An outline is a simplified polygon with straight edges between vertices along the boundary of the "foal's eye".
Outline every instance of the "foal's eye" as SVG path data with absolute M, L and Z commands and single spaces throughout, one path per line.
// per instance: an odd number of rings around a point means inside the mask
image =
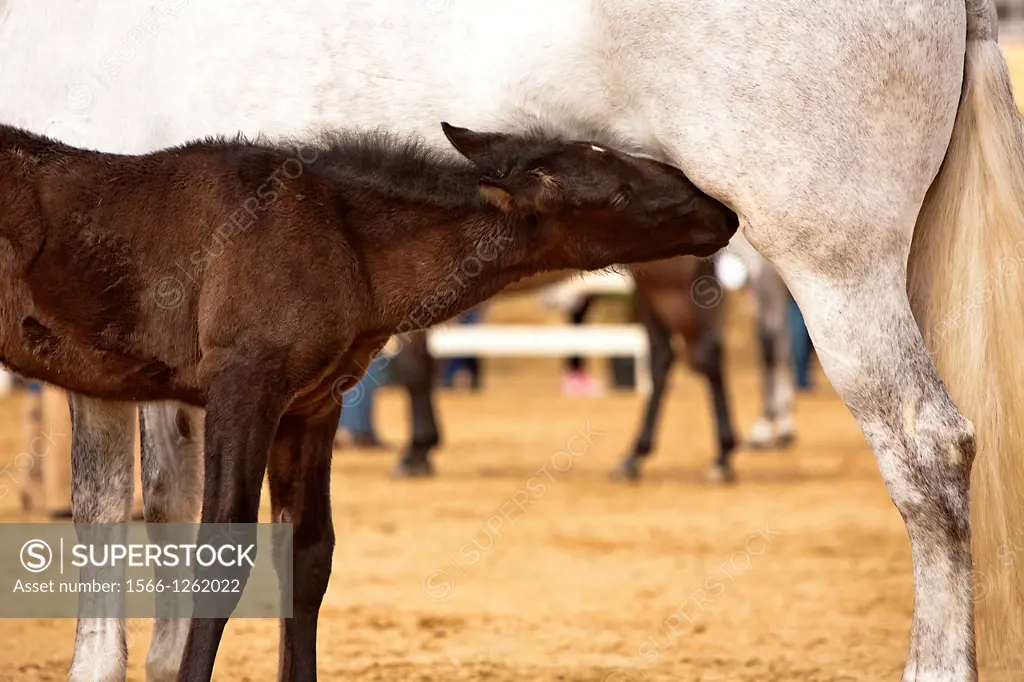
M 620 210 L 624 208 L 629 204 L 631 197 L 631 188 L 628 186 L 623 186 L 613 197 L 610 202 L 610 207 L 616 210 Z

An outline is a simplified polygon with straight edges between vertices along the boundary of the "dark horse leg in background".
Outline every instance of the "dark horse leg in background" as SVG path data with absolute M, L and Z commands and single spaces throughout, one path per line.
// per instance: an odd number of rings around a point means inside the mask
M 412 425 L 412 433 L 410 443 L 401 454 L 393 474 L 397 477 L 421 477 L 433 475 L 434 469 L 430 457 L 431 452 L 440 444 L 440 434 L 433 399 L 436 376 L 436 363 L 428 348 L 426 332 L 419 331 L 403 335 L 401 349 L 396 358 L 397 379 L 407 390 L 410 400 L 410 421 Z M 570 269 L 545 273 L 524 279 L 505 288 L 503 294 L 530 292 L 554 284 L 579 273 Z
M 433 392 L 436 379 L 435 360 L 428 350 L 426 332 L 413 332 L 403 338 L 403 346 L 395 359 L 398 378 L 409 394 L 412 431 L 410 443 L 400 455 L 395 471 L 396 477 L 414 477 L 431 476 L 434 472 L 429 453 L 440 444 L 440 436 L 434 409 Z
M 654 434 L 669 373 L 675 360 L 675 354 L 672 344 L 672 332 L 661 322 L 643 299 L 637 295 L 634 299 L 637 318 L 647 331 L 650 347 L 649 357 L 652 383 L 652 389 L 645 406 L 641 430 L 635 442 L 632 452 L 622 461 L 621 472 L 624 477 L 631 480 L 640 479 L 640 462 L 649 455 L 653 449 Z
M 709 478 L 714 481 L 731 482 L 735 480 L 735 473 L 732 467 L 731 458 L 737 444 L 737 439 L 733 428 L 729 401 L 725 385 L 724 372 L 722 330 L 719 324 L 698 325 L 697 334 L 692 338 L 686 337 L 689 363 L 692 369 L 705 377 L 710 390 L 716 423 L 718 446 L 718 456 L 708 472 Z
M 646 405 L 641 429 L 632 451 L 620 466 L 620 474 L 631 480 L 639 479 L 641 472 L 641 462 L 653 452 L 654 438 L 668 375 L 674 360 L 674 353 L 671 343 L 673 334 L 679 332 L 685 339 L 688 365 L 707 380 L 711 395 L 717 432 L 718 455 L 709 472 L 709 479 L 716 481 L 732 481 L 735 477 L 730 458 L 737 444 L 724 379 L 722 340 L 723 326 L 722 289 L 715 275 L 713 262 L 676 259 L 635 270 L 637 315 L 648 333 L 651 347 L 650 357 L 653 388 Z M 702 281 L 706 286 L 696 287 Z

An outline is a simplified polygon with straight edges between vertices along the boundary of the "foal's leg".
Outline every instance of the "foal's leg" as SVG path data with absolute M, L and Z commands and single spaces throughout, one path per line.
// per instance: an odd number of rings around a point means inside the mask
M 435 383 L 435 361 L 428 349 L 426 332 L 414 332 L 403 338 L 404 346 L 396 358 L 398 373 L 409 394 L 412 428 L 411 441 L 399 460 L 394 473 L 396 477 L 417 477 L 433 475 L 434 471 L 430 456 L 431 452 L 441 442 L 433 402 L 433 391 Z
M 200 409 L 173 402 L 140 404 L 139 417 L 144 512 L 147 524 L 170 523 L 193 523 L 198 519 L 202 500 L 202 439 L 203 413 Z M 168 682 L 177 678 L 189 624 L 188 617 L 173 617 L 172 606 L 180 603 L 168 593 L 159 593 L 155 595 L 158 612 L 169 616 L 155 619 L 146 665 L 147 680 L 151 682 Z M 156 578 L 167 584 L 176 577 L 174 571 L 161 566 L 156 568 Z M 158 542 L 160 534 L 156 526 L 147 525 L 151 541 Z
M 637 293 L 636 300 L 637 317 L 647 332 L 650 346 L 650 362 L 652 382 L 652 390 L 646 402 L 641 429 L 630 454 L 622 461 L 616 474 L 631 480 L 637 480 L 640 476 L 641 461 L 650 455 L 653 449 L 656 429 L 668 376 L 675 358 L 672 346 L 672 333 L 654 312 L 642 296 Z
M 266 471 L 268 454 L 283 411 L 290 397 L 282 380 L 283 363 L 272 358 L 251 358 L 241 356 L 228 349 L 214 349 L 205 355 L 200 365 L 200 374 L 209 386 L 206 405 L 204 449 L 204 485 L 201 523 L 206 524 L 218 523 L 255 524 L 258 520 L 258 511 L 263 479 Z M 180 682 L 202 682 L 211 678 L 217 651 L 228 617 L 213 618 L 193 618 L 190 625 L 179 675 Z M 228 592 L 202 596 L 197 593 L 194 602 L 213 605 L 226 614 L 234 611 L 241 593 Z M 215 531 L 201 528 L 198 543 L 208 542 Z M 247 570 L 238 575 L 243 590 L 249 576 Z M 242 542 L 255 542 L 255 532 L 247 533 Z M 196 577 L 202 579 L 204 572 L 200 566 L 196 571 Z
M 133 404 L 96 399 L 69 392 L 68 397 L 72 427 L 72 517 L 75 524 L 129 523 L 134 492 L 134 425 Z M 68 679 L 72 681 L 109 682 L 125 679 L 127 656 L 123 602 L 107 595 L 103 602 L 110 605 L 110 618 L 78 618 L 74 652 Z M 84 581 L 92 579 L 94 572 L 84 567 L 79 578 Z M 90 600 L 88 594 L 79 596 L 79 614 Z M 88 527 L 83 527 L 80 531 L 88 533 Z
M 312 421 L 291 415 L 282 418 L 271 453 L 269 465 L 269 480 L 274 521 L 293 524 L 292 549 L 292 565 L 294 577 L 293 617 L 282 621 L 279 664 L 279 679 L 285 682 L 297 682 L 316 679 L 316 642 L 318 613 L 327 588 L 332 565 L 334 538 L 330 501 L 331 442 L 340 407 Z M 275 557 L 281 557 L 282 548 L 275 548 Z
M 791 412 L 793 397 L 793 377 L 790 371 L 789 338 L 787 321 L 789 291 L 776 269 L 764 262 L 752 277 L 752 285 L 757 305 L 758 336 L 761 348 L 761 359 L 764 378 L 764 412 L 752 428 L 749 443 L 752 447 L 759 448 L 790 445 L 794 437 Z

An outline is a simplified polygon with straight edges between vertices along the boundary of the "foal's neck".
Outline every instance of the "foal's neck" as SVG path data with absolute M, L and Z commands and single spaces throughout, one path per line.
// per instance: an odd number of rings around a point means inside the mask
M 425 328 L 446 320 L 488 299 L 509 284 L 544 269 L 536 257 L 537 227 L 531 220 L 506 216 L 489 207 L 475 206 L 454 211 L 450 209 L 438 210 L 436 219 L 424 218 L 422 208 L 409 209 L 408 221 L 401 207 L 392 211 L 389 222 L 394 229 L 389 238 L 364 241 L 364 254 L 378 319 L 382 327 L 399 331 Z

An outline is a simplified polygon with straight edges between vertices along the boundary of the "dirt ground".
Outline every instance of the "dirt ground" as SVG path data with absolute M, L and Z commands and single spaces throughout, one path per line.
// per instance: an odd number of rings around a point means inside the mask
M 632 440 L 642 404 L 634 394 L 614 394 L 601 399 L 563 398 L 558 394 L 558 365 L 553 359 L 487 362 L 483 394 L 443 393 L 439 405 L 446 443 L 437 458 L 439 477 L 428 481 L 390 481 L 393 454 L 337 451 L 332 485 L 338 542 L 331 585 L 320 617 L 319 666 L 321 679 L 609 682 L 683 680 L 840 682 L 899 678 L 907 647 L 913 597 L 908 540 L 853 419 L 824 383 L 797 403 L 798 443 L 789 450 L 738 454 L 739 483 L 728 488 L 704 483 L 703 473 L 712 456 L 712 425 L 703 385 L 680 368 L 673 377 L 657 450 L 641 486 L 610 481 L 607 475 Z M 72 654 L 74 620 L 0 620 L 0 680 L 63 680 Z M 238 681 L 276 678 L 277 622 L 237 619 L 229 624 L 213 679 Z M 749 428 L 760 406 L 746 301 L 730 298 L 729 376 L 738 424 Z M 383 437 L 396 444 L 407 436 L 406 400 L 388 388 L 380 394 L 376 420 Z M 0 405 L 0 460 L 18 452 L 18 402 L 7 398 Z M 143 680 L 150 624 L 131 620 L 129 680 Z M 531 317 L 525 303 L 496 307 L 492 320 L 509 321 Z M 0 522 L 23 520 L 14 493 L 0 501 Z

